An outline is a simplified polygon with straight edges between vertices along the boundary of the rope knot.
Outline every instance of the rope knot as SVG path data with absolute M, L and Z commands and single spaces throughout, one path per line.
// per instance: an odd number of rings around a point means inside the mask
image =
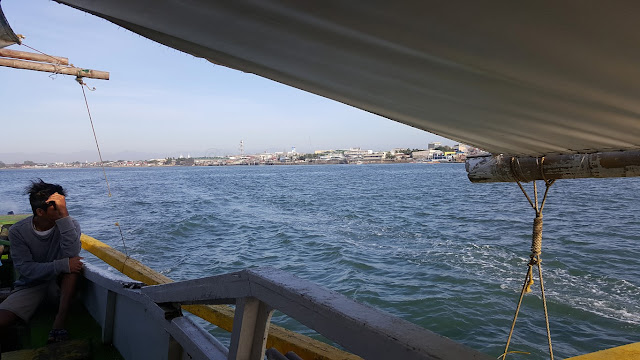
M 542 214 L 538 214 L 534 219 L 533 226 L 532 240 L 531 253 L 532 258 L 540 254 L 541 252 L 542 237 L 543 223 Z

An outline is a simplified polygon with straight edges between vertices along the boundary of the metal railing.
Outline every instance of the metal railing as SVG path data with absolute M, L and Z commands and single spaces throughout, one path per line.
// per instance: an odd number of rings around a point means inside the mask
M 267 347 L 274 347 L 282 353 L 293 351 L 304 359 L 325 360 L 357 360 L 361 358 L 309 337 L 283 328 L 271 323 L 267 343 Z M 120 272 L 132 279 L 150 285 L 172 283 L 173 280 L 161 274 L 92 237 L 83 234 L 81 238 L 83 248 Z M 231 332 L 233 327 L 234 315 L 234 309 L 226 305 L 185 305 L 181 308 L 201 318 L 222 329 Z
M 366 359 L 490 359 L 486 355 L 406 321 L 365 305 L 356 302 L 338 293 L 329 290 L 280 270 L 272 268 L 256 268 L 228 274 L 198 279 L 145 287 L 140 290 L 156 304 L 236 304 L 236 308 L 229 352 L 229 359 L 242 360 L 260 360 L 264 358 L 266 338 L 272 313 L 276 309 L 286 314 L 354 353 Z

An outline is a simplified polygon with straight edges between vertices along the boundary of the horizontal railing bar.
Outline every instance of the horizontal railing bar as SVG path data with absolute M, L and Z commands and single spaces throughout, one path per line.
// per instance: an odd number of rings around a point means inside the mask
M 214 343 L 207 341 L 210 334 L 206 332 L 200 327 L 193 326 L 190 320 L 182 316 L 172 320 L 168 330 L 172 337 L 177 340 L 179 344 L 190 343 L 195 345 L 189 354 L 193 358 L 222 358 L 226 359 L 228 356 L 228 349 L 219 343 Z
M 392 358 L 411 359 L 490 359 L 487 356 L 465 346 L 399 318 L 390 315 L 379 310 L 356 302 L 340 294 L 323 288 L 313 283 L 303 280 L 283 271 L 269 268 L 265 269 L 249 269 L 253 295 L 258 298 L 343 346 L 354 353 L 367 359 L 388 359 Z
M 231 273 L 212 277 L 176 282 L 169 284 L 149 286 L 143 288 L 143 293 L 157 303 L 176 302 L 178 298 L 182 304 L 199 304 L 203 303 L 203 299 L 216 299 L 218 303 L 224 303 L 231 304 L 235 303 L 235 299 L 250 296 L 250 288 L 246 276 L 242 277 L 241 273 Z M 212 302 L 206 302 L 208 305 Z

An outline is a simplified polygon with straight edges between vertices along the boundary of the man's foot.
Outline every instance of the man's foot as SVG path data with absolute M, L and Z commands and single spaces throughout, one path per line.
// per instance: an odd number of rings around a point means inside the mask
M 67 330 L 63 329 L 52 329 L 49 333 L 48 339 L 47 342 L 48 344 L 57 343 L 69 340 L 69 335 Z

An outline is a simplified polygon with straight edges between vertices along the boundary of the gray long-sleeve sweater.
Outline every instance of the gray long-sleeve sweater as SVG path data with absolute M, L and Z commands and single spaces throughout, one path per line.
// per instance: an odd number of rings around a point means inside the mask
M 69 216 L 57 220 L 52 232 L 45 236 L 38 235 L 32 227 L 33 215 L 16 223 L 10 228 L 9 237 L 13 262 L 20 275 L 19 279 L 14 284 L 15 288 L 22 288 L 36 285 L 51 279 L 61 273 L 69 273 L 69 257 L 78 256 L 81 249 L 81 231 L 78 222 Z

